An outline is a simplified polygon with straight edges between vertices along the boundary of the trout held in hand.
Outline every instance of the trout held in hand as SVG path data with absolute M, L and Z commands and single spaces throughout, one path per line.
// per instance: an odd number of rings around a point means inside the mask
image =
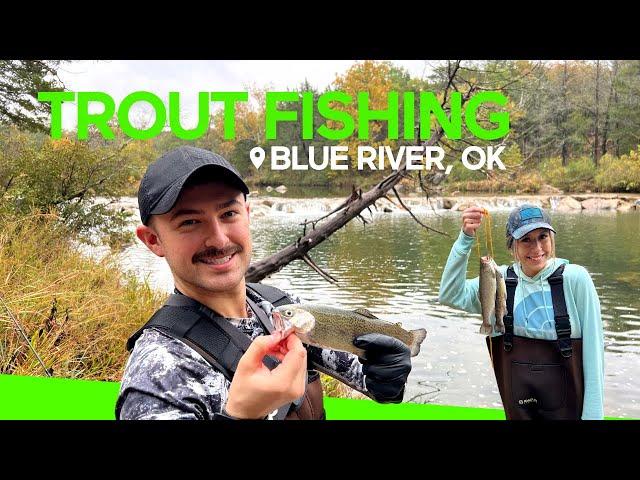
M 491 256 L 485 256 L 480 259 L 479 293 L 482 315 L 482 324 L 480 327 L 480 333 L 486 335 L 491 334 L 493 330 L 490 317 L 495 316 L 496 322 L 495 321 L 496 330 L 502 333 L 505 331 L 503 318 L 506 314 L 506 286 L 504 278 L 500 272 L 497 265 Z
M 303 343 L 320 347 L 350 352 L 364 358 L 364 351 L 354 346 L 352 342 L 357 337 L 371 333 L 377 333 L 393 337 L 405 343 L 411 349 L 411 357 L 419 353 L 421 344 L 427 333 L 425 329 L 420 329 L 408 331 L 403 328 L 400 323 L 390 323 L 378 318 L 366 309 L 358 309 L 353 311 L 315 304 L 290 304 L 277 307 L 274 311 L 273 317 L 275 327 L 286 335 L 290 333 L 296 333 Z

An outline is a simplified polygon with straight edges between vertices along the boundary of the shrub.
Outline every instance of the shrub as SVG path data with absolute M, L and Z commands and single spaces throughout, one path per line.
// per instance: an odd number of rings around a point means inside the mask
M 602 191 L 621 192 L 640 192 L 640 158 L 638 149 L 630 151 L 629 155 L 623 155 L 618 158 L 608 155 L 603 156 L 600 162 L 599 168 L 595 178 L 595 183 L 597 188 Z

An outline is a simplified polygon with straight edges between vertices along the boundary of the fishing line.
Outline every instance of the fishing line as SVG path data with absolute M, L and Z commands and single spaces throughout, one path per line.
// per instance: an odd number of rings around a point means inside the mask
M 485 238 L 485 245 L 487 253 L 489 254 L 493 260 L 494 256 L 493 245 L 491 231 L 492 229 L 491 216 L 489 212 L 486 208 L 483 208 L 482 215 L 486 216 L 486 221 L 484 230 Z M 492 350 L 492 335 L 495 324 L 495 318 L 494 321 L 494 325 L 492 325 L 492 331 L 489 335 L 489 347 L 490 359 L 492 367 L 494 367 L 493 355 Z M 476 234 L 476 244 L 479 260 L 482 257 L 480 249 L 480 235 L 478 231 Z

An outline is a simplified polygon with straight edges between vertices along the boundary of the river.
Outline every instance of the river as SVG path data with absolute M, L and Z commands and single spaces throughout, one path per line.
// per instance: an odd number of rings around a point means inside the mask
M 310 252 L 316 263 L 339 280 L 339 285 L 329 284 L 302 262 L 294 262 L 264 282 L 295 293 L 305 300 L 350 308 L 365 307 L 382 318 L 402 322 L 406 328 L 427 328 L 428 335 L 419 355 L 415 358 L 404 401 L 450 405 L 500 408 L 501 402 L 483 337 L 478 332 L 480 317 L 441 305 L 437 301 L 440 278 L 451 246 L 460 229 L 460 212 L 430 207 L 415 201 L 413 209 L 424 223 L 449 234 L 450 238 L 422 229 L 404 212 L 366 212 L 365 218 L 374 222 L 364 225 L 356 219 Z M 557 232 L 557 255 L 584 266 L 591 274 L 600 297 L 605 335 L 605 416 L 640 418 L 640 211 L 622 212 L 567 213 L 551 212 Z M 301 221 L 320 217 L 342 199 L 265 199 L 258 197 L 253 203 L 251 231 L 254 244 L 254 260 L 270 255 L 292 242 L 302 233 Z M 139 278 L 148 280 L 153 287 L 167 291 L 172 289 L 171 274 L 164 260 L 156 257 L 136 240 L 136 244 L 126 249 L 120 256 L 123 269 L 134 271 Z M 517 199 L 495 199 L 487 206 L 492 213 L 495 256 L 500 264 L 508 263 L 509 256 L 504 246 L 504 226 L 510 207 L 521 202 Z M 470 264 L 469 278 L 478 274 L 475 251 Z

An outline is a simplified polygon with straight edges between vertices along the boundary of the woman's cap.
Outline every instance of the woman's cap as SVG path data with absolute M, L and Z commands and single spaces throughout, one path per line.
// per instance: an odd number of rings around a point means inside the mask
M 555 230 L 551 225 L 551 219 L 547 213 L 541 208 L 537 206 L 529 204 L 524 204 L 514 209 L 510 214 L 507 222 L 506 233 L 507 239 L 511 238 L 518 240 L 533 230 L 540 228 L 551 229 L 555 234 Z

